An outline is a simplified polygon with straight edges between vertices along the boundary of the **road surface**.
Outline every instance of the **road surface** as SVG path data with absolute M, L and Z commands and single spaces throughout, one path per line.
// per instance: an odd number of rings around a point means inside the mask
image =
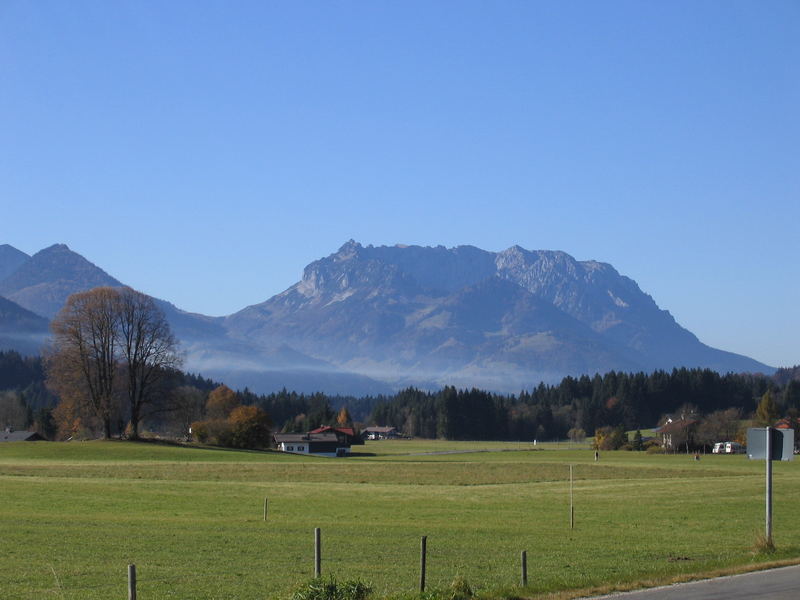
M 800 600 L 800 565 L 693 582 L 643 590 L 595 597 L 594 600 L 604 599 L 613 600 L 765 600 Z

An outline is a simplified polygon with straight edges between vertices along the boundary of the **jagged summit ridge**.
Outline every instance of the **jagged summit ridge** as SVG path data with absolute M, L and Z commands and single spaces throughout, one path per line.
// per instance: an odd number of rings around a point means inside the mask
M 304 352 L 364 374 L 378 374 L 400 383 L 425 376 L 442 382 L 487 383 L 515 388 L 550 377 L 610 370 L 648 370 L 678 366 L 706 366 L 723 370 L 770 370 L 765 365 L 706 347 L 680 325 L 631 279 L 618 273 L 611 265 L 594 260 L 580 261 L 562 251 L 528 250 L 518 245 L 494 253 L 471 246 L 425 247 L 412 245 L 364 246 L 350 239 L 336 252 L 307 265 L 301 281 L 276 297 L 227 317 L 226 326 L 233 336 L 283 342 Z

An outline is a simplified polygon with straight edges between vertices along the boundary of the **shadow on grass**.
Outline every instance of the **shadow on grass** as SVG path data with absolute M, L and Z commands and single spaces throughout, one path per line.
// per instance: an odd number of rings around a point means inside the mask
M 247 449 L 226 447 L 207 444 L 166 439 L 141 437 L 136 439 L 127 439 L 113 438 L 105 440 L 86 440 L 89 442 L 100 441 L 108 443 L 125 443 L 146 446 L 155 446 L 186 449 L 195 451 L 199 450 L 268 456 L 300 457 L 317 459 L 342 458 L 309 454 L 286 452 L 275 449 Z M 378 455 L 370 452 L 351 452 L 347 457 L 374 457 Z
M 111 442 L 124 442 L 136 444 L 173 447 L 196 450 L 209 450 L 229 452 L 265 455 L 286 454 L 273 449 L 250 449 L 234 448 L 189 442 L 183 442 L 175 440 L 171 440 L 150 438 L 139 438 L 137 439 L 118 439 L 104 440 Z

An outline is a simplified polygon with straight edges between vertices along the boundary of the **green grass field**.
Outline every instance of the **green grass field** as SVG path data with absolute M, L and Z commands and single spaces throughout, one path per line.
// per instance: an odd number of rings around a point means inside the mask
M 477 443 L 406 440 L 369 442 L 348 459 L 324 459 L 264 453 L 112 442 L 1 444 L 0 449 L 0 593 L 1 599 L 102 599 L 126 597 L 126 565 L 137 564 L 139 599 L 239 599 L 288 598 L 295 587 L 313 576 L 313 529 L 322 528 L 324 574 L 371 580 L 378 596 L 412 595 L 417 587 L 420 536 L 428 535 L 428 586 L 442 589 L 460 574 L 484 597 L 533 597 L 553 592 L 625 587 L 637 581 L 663 582 L 686 576 L 800 558 L 800 464 L 775 463 L 774 527 L 777 552 L 771 555 L 754 554 L 753 544 L 764 523 L 764 463 L 741 456 L 704 456 L 698 463 L 685 455 L 669 456 L 627 452 L 604 453 L 596 464 L 591 451 L 513 443 Z M 518 589 L 520 551 L 528 550 L 529 587 Z M 574 465 L 575 529 L 569 527 L 569 464 Z M 270 520 L 263 522 L 263 497 L 269 497 Z

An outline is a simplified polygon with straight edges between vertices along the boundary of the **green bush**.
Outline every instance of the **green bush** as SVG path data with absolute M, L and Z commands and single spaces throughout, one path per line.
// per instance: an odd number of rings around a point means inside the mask
M 465 578 L 459 575 L 454 579 L 450 585 L 448 596 L 448 600 L 470 600 L 474 597 L 474 593 L 471 587 Z
M 319 578 L 313 579 L 296 590 L 292 596 L 292 600 L 364 600 L 369 596 L 372 591 L 371 585 L 360 580 L 346 580 L 341 582 L 337 582 L 334 576 L 331 575 L 327 578 Z

